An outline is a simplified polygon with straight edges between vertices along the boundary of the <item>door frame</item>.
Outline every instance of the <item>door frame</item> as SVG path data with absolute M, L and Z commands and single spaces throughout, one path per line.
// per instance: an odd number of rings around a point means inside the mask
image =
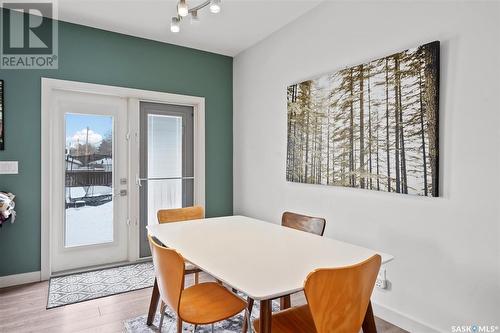
M 55 91 L 61 91 L 79 92 L 127 98 L 128 126 L 127 138 L 128 142 L 128 220 L 128 261 L 133 262 L 139 260 L 139 189 L 136 182 L 139 170 L 139 133 L 140 101 L 192 106 L 194 111 L 194 204 L 205 207 L 205 97 L 200 97 L 105 85 L 46 78 L 41 77 L 41 84 L 41 280 L 47 280 L 52 275 L 51 264 L 51 218 L 53 210 L 54 200 L 52 185 L 54 181 L 51 171 L 53 152 L 57 148 L 52 143 L 52 132 L 54 114 L 51 110 Z

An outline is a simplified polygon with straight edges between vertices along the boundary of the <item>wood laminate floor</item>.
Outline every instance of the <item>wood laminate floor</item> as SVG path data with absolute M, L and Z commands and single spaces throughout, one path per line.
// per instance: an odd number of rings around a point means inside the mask
M 123 332 L 123 321 L 147 313 L 151 292 L 151 288 L 126 293 L 46 310 L 48 286 L 48 282 L 36 283 L 0 289 L 0 332 L 105 332 Z M 376 325 L 380 333 L 404 333 L 405 331 L 376 317 Z M 306 302 L 302 294 L 297 294 L 292 297 L 292 304 L 296 305 Z M 201 276 L 201 281 L 208 280 L 208 276 Z M 187 283 L 191 284 L 191 278 L 187 278 Z

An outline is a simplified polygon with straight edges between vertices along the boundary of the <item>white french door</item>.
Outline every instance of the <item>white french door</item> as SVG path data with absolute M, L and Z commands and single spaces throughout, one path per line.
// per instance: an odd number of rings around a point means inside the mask
M 53 196 L 52 201 L 51 244 L 51 271 L 56 272 L 124 261 L 128 259 L 127 191 L 128 186 L 127 131 L 127 100 L 123 98 L 87 93 L 61 91 L 55 92 L 52 104 L 54 122 L 51 144 L 56 148 L 51 158 L 51 185 Z
M 42 161 L 41 274 L 42 280 L 66 270 L 85 270 L 90 267 L 108 265 L 124 262 L 133 262 L 147 256 L 148 245 L 144 238 L 147 224 L 156 223 L 155 210 L 195 204 L 205 206 L 205 165 L 204 98 L 120 87 L 42 78 L 42 140 L 41 151 Z

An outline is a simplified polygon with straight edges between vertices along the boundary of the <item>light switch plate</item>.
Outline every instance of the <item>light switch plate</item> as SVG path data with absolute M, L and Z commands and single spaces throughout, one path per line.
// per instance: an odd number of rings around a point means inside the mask
M 18 174 L 18 161 L 0 161 L 0 174 Z

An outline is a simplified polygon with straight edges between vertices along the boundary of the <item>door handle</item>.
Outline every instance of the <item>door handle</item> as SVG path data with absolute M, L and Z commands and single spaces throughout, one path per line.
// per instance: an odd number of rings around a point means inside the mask
M 152 181 L 171 180 L 192 180 L 196 179 L 192 176 L 174 177 L 160 177 L 144 178 L 140 178 L 137 174 L 136 176 L 136 184 L 138 187 L 142 187 L 142 182 L 145 181 Z
M 147 181 L 164 180 L 194 180 L 194 177 L 190 176 L 186 176 L 184 177 L 161 177 L 143 178 L 139 178 L 139 177 L 135 180 L 139 183 L 143 181 Z

